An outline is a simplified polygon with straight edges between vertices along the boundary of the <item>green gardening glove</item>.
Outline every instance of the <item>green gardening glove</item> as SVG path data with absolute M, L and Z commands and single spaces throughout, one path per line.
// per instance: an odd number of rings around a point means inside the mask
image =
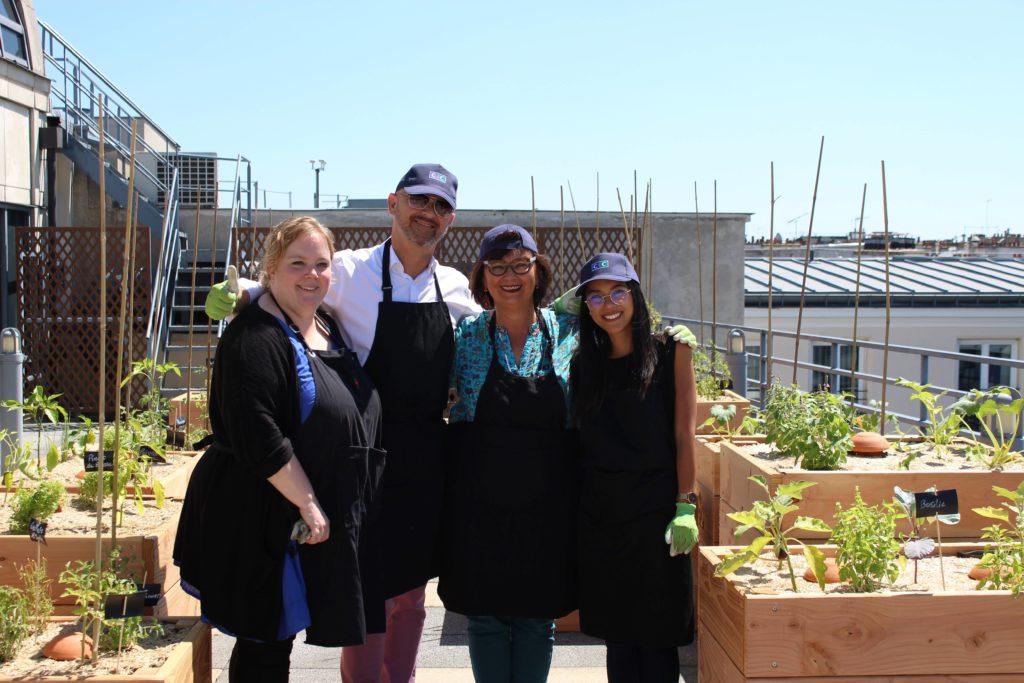
M 696 348 L 698 344 L 696 336 L 693 333 L 687 326 L 680 324 L 665 328 L 668 334 L 676 343 L 688 345 L 692 349 Z
M 576 286 L 568 290 L 555 299 L 552 304 L 552 308 L 556 314 L 566 314 L 578 316 L 581 308 L 581 298 L 577 296 L 577 291 L 580 287 Z
M 668 525 L 665 534 L 665 541 L 670 547 L 670 558 L 682 554 L 688 554 L 696 546 L 698 537 L 698 528 L 695 516 L 696 506 L 690 503 L 676 503 L 676 515 Z
M 230 291 L 228 280 L 213 285 L 205 301 L 205 310 L 207 315 L 214 320 L 220 320 L 233 314 L 238 297 L 237 293 Z

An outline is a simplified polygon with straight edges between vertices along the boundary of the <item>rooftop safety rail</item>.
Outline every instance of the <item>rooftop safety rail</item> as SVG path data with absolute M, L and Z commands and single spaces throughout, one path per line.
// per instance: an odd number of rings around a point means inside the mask
M 235 260 L 234 250 L 235 246 L 233 237 L 237 229 L 252 226 L 252 205 L 250 188 L 251 176 L 251 162 L 240 154 L 236 159 L 235 173 L 230 188 L 232 200 L 229 218 L 227 248 L 224 265 L 224 278 L 226 279 L 228 266 L 234 264 Z M 246 167 L 246 205 L 243 217 L 242 196 L 242 188 L 241 165 L 244 160 Z M 225 324 L 224 319 L 218 322 L 217 335 L 218 339 L 222 334 Z
M 162 228 L 158 262 L 154 278 L 154 295 L 147 326 L 146 338 L 150 358 L 160 358 L 166 346 L 168 336 L 173 294 L 172 288 L 176 279 L 181 253 L 176 243 L 179 233 L 175 228 L 179 204 L 179 171 L 174 167 L 166 197 L 166 208 Z
M 862 340 L 800 333 L 801 346 L 805 342 L 831 345 L 832 365 L 822 365 L 775 354 L 776 339 L 796 340 L 797 333 L 773 329 L 770 335 L 767 329 L 719 322 L 715 325 L 719 332 L 737 330 L 745 335 L 743 362 L 731 363 L 729 367 L 741 369 L 742 378 L 733 372 L 734 389 L 762 407 L 768 384 L 768 358 L 773 366 L 773 377 L 788 385 L 794 364 L 800 370 L 819 372 L 827 376 L 849 378 L 853 381 L 896 386 L 898 377 L 884 377 L 858 369 L 852 370 L 840 367 L 840 347 L 855 345 L 858 350 L 869 350 L 881 355 L 886 349 L 886 344 Z M 958 388 L 932 384 L 931 379 L 933 361 L 982 364 L 1010 369 L 1011 373 L 1024 370 L 1024 360 L 889 344 L 888 354 L 918 357 L 918 376 L 905 378 L 921 384 L 931 384 L 936 392 L 945 391 L 953 399 L 969 393 Z M 708 341 L 721 335 L 714 335 L 711 322 L 685 318 L 666 316 L 662 320 L 667 324 L 686 324 L 699 338 L 702 325 Z M 917 416 L 887 408 L 886 414 L 894 416 L 902 422 L 918 426 L 928 425 L 927 412 L 922 404 Z M 859 390 L 854 405 L 860 412 L 880 413 L 880 406 L 862 402 Z M 828 389 L 834 393 L 841 393 L 838 380 Z M 1024 415 L 1020 415 L 1015 430 L 1024 425 Z M 728 349 L 715 346 L 729 360 Z M 776 370 L 777 365 L 786 368 L 782 373 Z M 747 368 L 756 368 L 755 372 L 747 372 Z M 758 349 L 757 353 L 750 353 L 751 348 Z
M 140 108 L 50 26 L 39 20 L 44 57 L 51 84 L 52 107 L 54 112 L 63 112 L 65 127 L 78 138 L 94 142 L 99 137 L 99 100 L 103 101 L 106 144 L 126 167 L 131 157 L 131 123 L 134 118 L 143 121 L 147 131 L 151 130 L 165 141 L 161 149 L 155 148 L 144 138 L 157 136 L 138 135 L 135 157 L 142 162 L 148 154 L 154 163 L 136 163 L 141 194 L 153 204 L 159 192 L 167 192 L 168 186 L 156 174 L 156 159 L 168 163 L 167 156 L 179 151 L 179 145 L 147 116 Z

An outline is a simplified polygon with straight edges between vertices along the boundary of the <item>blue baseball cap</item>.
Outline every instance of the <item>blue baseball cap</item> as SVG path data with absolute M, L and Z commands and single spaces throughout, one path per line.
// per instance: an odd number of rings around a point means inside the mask
M 576 295 L 583 297 L 585 286 L 588 282 L 601 279 L 626 282 L 631 281 L 639 281 L 637 274 L 629 260 L 622 254 L 611 252 L 607 253 L 599 253 L 590 258 L 580 271 L 580 280 Z
M 486 232 L 480 244 L 479 259 L 483 260 L 489 253 L 496 251 L 510 251 L 520 249 L 525 249 L 537 254 L 538 250 L 536 242 L 531 234 L 521 226 L 513 224 L 505 224 L 494 227 Z
M 449 203 L 454 210 L 456 206 L 457 178 L 449 171 L 439 164 L 416 164 L 411 167 L 401 179 L 396 188 L 396 192 L 404 188 L 408 194 L 432 194 L 440 197 Z

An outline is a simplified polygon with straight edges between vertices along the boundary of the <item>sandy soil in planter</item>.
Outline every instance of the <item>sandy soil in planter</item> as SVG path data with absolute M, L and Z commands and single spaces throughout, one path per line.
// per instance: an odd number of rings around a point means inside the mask
M 43 479 L 47 481 L 57 481 L 68 487 L 78 487 L 81 482 L 77 475 L 83 471 L 83 462 L 81 456 L 74 456 L 68 460 L 60 463 L 51 471 L 45 471 L 45 459 L 43 466 L 44 473 Z M 169 474 L 191 462 L 194 457 L 185 455 L 175 451 L 169 451 L 165 456 L 167 463 L 152 462 L 146 479 L 151 483 L 154 478 L 163 481 Z M 22 487 L 34 487 L 36 482 L 22 478 L 20 473 L 15 472 L 16 480 L 20 478 Z
M 129 497 L 123 508 L 122 522 L 118 526 L 118 533 L 120 537 L 132 535 L 144 535 L 151 532 L 172 518 L 181 510 L 182 503 L 166 499 L 162 508 L 156 508 L 152 500 L 145 500 L 143 515 L 138 514 L 133 498 Z M 95 533 L 96 526 L 95 509 L 91 507 L 86 509 L 79 508 L 75 500 L 76 496 L 71 493 L 66 500 L 61 510 L 53 515 L 48 520 L 47 536 L 60 535 L 81 535 Z M 2 505 L 0 509 L 0 534 L 9 534 L 11 511 L 10 505 Z M 104 507 L 103 524 L 103 534 L 109 534 L 111 514 L 109 500 Z
M 967 443 L 960 443 L 947 447 L 944 454 L 937 453 L 935 447 L 928 443 L 909 443 L 904 445 L 901 452 L 892 447 L 883 456 L 864 456 L 849 454 L 844 465 L 839 468 L 843 471 L 912 471 L 925 472 L 934 470 L 989 471 L 987 467 L 965 455 L 967 447 Z M 743 443 L 745 452 L 769 463 L 778 470 L 788 472 L 806 472 L 823 470 L 808 470 L 796 466 L 794 457 L 779 450 L 771 443 L 761 443 L 751 444 Z M 1014 462 L 1006 465 L 1001 469 L 1005 472 L 1024 472 L 1024 462 Z M 911 462 L 908 470 L 902 470 L 899 465 L 911 453 L 917 453 L 918 457 Z

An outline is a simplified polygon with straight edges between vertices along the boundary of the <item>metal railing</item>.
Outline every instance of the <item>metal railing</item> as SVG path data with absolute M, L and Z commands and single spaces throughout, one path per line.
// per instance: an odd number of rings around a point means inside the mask
M 172 174 L 171 181 L 166 196 L 166 207 L 162 229 L 158 263 L 154 276 L 154 295 L 147 326 L 147 343 L 150 359 L 160 359 L 167 344 L 174 286 L 180 260 L 180 250 L 176 244 L 179 232 L 175 227 L 179 205 L 178 196 L 179 173 L 175 167 Z
M 131 159 L 131 129 L 133 120 L 140 120 L 164 140 L 164 149 L 155 149 L 142 134 L 137 135 L 136 152 L 136 185 L 141 195 L 155 207 L 160 193 L 168 190 L 167 184 L 157 176 L 157 161 L 167 163 L 167 155 L 178 152 L 179 146 L 133 102 L 50 26 L 39 20 L 47 76 L 51 81 L 51 109 L 55 112 L 63 112 L 66 129 L 77 138 L 92 143 L 99 138 L 99 101 L 103 101 L 105 142 L 108 152 L 113 152 L 123 169 L 127 169 Z M 101 169 L 108 160 L 101 159 Z
M 236 159 L 235 175 L 231 185 L 232 201 L 229 218 L 227 247 L 224 266 L 224 278 L 227 278 L 227 267 L 233 263 L 234 238 L 232 238 L 237 229 L 252 226 L 252 207 L 251 196 L 248 185 L 250 173 L 250 162 L 240 155 Z M 244 158 L 246 165 L 247 178 L 246 183 L 246 196 L 247 206 L 244 218 L 242 208 L 242 188 L 241 165 Z M 221 336 L 226 322 L 222 320 L 218 322 L 217 337 Z
M 770 336 L 767 329 L 748 326 L 717 323 L 719 330 L 740 330 L 746 337 L 744 351 L 747 367 L 756 366 L 757 370 L 752 379 L 747 372 L 743 378 L 733 376 L 733 385 L 744 395 L 757 394 L 750 398 L 761 408 L 771 379 L 780 379 L 784 385 L 789 383 L 793 366 L 800 370 L 819 372 L 829 377 L 845 377 L 856 383 L 854 405 L 858 411 L 879 414 L 881 407 L 860 401 L 859 382 L 896 387 L 898 378 L 882 376 L 857 369 L 853 370 L 840 367 L 840 347 L 854 345 L 853 339 L 800 333 L 801 349 L 804 342 L 827 344 L 831 347 L 832 364 L 826 365 L 775 355 L 776 338 L 797 340 L 797 333 L 772 329 Z M 888 344 L 888 353 L 915 356 L 919 359 L 917 376 L 905 378 L 921 384 L 931 384 L 935 392 L 946 392 L 953 400 L 969 392 L 958 388 L 932 384 L 931 379 L 932 361 L 936 359 L 956 363 L 963 362 L 1008 368 L 1012 371 L 1024 370 L 1024 360 L 986 356 L 918 347 Z M 925 427 L 928 423 L 927 413 L 922 403 L 917 416 L 887 408 L 885 412 L 908 424 Z M 707 339 L 712 339 L 711 322 L 666 316 L 663 321 L 670 324 L 680 323 L 690 326 L 699 338 L 701 325 L 707 333 Z M 886 350 L 886 344 L 858 339 L 855 345 L 858 351 L 865 350 L 881 353 Z M 842 393 L 838 382 L 833 382 L 828 389 L 834 393 Z M 779 373 L 773 369 L 776 364 L 786 367 L 786 373 Z M 716 346 L 719 351 L 728 359 L 730 350 Z M 768 361 L 770 357 L 773 368 L 772 378 L 768 377 Z M 758 351 L 756 355 L 749 352 L 756 338 Z M 1018 424 L 1024 424 L 1024 413 L 1018 420 Z

